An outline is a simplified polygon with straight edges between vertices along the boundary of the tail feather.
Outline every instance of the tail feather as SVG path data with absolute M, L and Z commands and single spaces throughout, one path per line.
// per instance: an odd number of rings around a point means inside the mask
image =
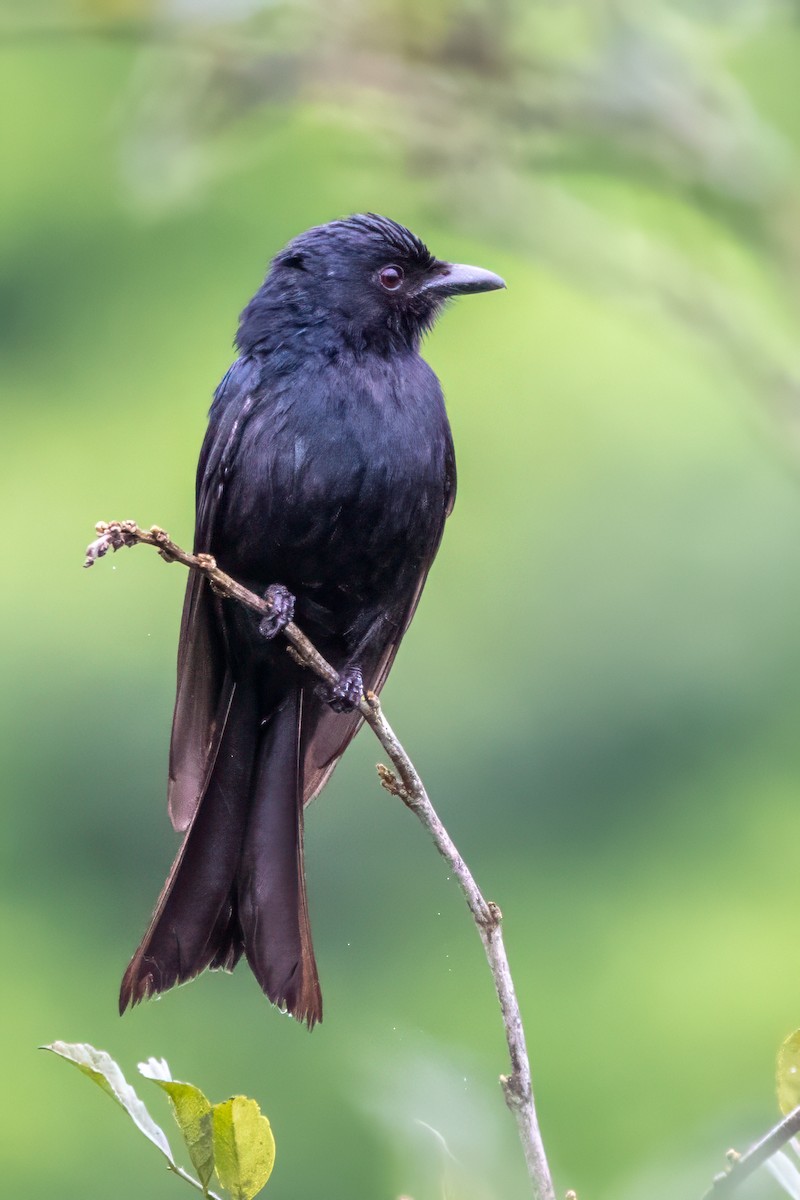
M 237 879 L 238 914 L 248 963 L 268 998 L 311 1026 L 322 1019 L 322 999 L 312 944 L 305 887 L 303 844 L 303 767 L 300 753 L 303 695 L 299 688 L 270 720 L 255 765 L 250 812 Z
M 209 940 L 209 946 L 214 948 L 214 954 L 208 965 L 208 969 L 232 972 L 240 959 L 244 950 L 242 934 L 236 904 L 235 886 L 231 893 L 231 902 L 221 914 L 216 927 Z
M 299 753 L 302 693 L 291 694 L 263 724 L 256 687 L 241 682 L 234 691 L 216 758 L 204 792 L 160 896 L 151 923 L 124 976 L 120 993 L 120 1010 L 192 978 L 207 968 L 232 969 L 244 951 L 266 996 L 312 1027 L 323 1013 L 309 926 L 303 871 L 302 824 L 302 767 Z
M 209 965 L 218 950 L 212 939 L 216 930 L 229 924 L 232 886 L 240 856 L 247 815 L 247 799 L 255 754 L 258 723 L 253 694 L 242 688 L 235 689 L 218 755 L 202 801 L 198 806 L 157 903 L 149 928 L 125 972 L 120 991 L 120 1010 L 192 978 Z

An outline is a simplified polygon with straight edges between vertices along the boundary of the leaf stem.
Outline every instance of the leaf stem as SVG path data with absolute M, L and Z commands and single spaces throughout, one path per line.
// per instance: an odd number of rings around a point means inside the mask
M 223 1200 L 216 1193 L 204 1188 L 201 1182 L 175 1163 L 168 1161 L 168 1169 L 179 1177 L 184 1180 L 202 1193 L 211 1200 Z

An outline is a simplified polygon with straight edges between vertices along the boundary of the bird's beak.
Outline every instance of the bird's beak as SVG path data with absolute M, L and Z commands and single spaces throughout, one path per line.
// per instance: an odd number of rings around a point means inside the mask
M 436 271 L 422 286 L 421 291 L 427 294 L 433 293 L 443 298 L 460 295 L 503 289 L 507 286 L 501 277 L 487 270 L 472 265 L 441 263 Z

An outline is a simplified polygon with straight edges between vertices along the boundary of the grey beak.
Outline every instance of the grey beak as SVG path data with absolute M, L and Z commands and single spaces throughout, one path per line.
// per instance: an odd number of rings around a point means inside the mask
M 442 263 L 436 273 L 424 283 L 420 290 L 426 293 L 433 293 L 444 298 L 452 296 L 491 291 L 505 288 L 506 284 L 501 277 L 487 270 L 470 265 Z

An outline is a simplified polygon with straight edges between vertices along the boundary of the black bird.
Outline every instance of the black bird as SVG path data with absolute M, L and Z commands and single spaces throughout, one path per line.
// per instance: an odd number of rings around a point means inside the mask
M 303 806 L 318 794 L 362 722 L 355 705 L 364 689 L 380 690 L 415 609 L 454 501 L 456 484 L 454 452 L 440 384 L 419 353 L 420 341 L 449 297 L 504 287 L 502 279 L 486 270 L 440 261 L 410 231 L 383 216 L 358 215 L 303 232 L 276 256 L 262 286 L 242 313 L 236 339 L 239 354 L 215 394 L 197 471 L 195 552 L 210 552 L 225 571 L 275 602 L 274 616 L 260 624 L 240 606 L 217 596 L 196 572 L 189 577 L 180 632 L 177 691 L 170 753 L 169 808 L 172 824 L 186 834 L 145 935 L 122 980 L 119 1010 L 213 968 L 232 969 L 243 953 L 266 996 L 311 1027 L 322 1018 L 322 1001 L 310 931 L 303 866 Z M 326 692 L 291 659 L 277 634 L 292 616 L 342 676 L 341 687 Z

